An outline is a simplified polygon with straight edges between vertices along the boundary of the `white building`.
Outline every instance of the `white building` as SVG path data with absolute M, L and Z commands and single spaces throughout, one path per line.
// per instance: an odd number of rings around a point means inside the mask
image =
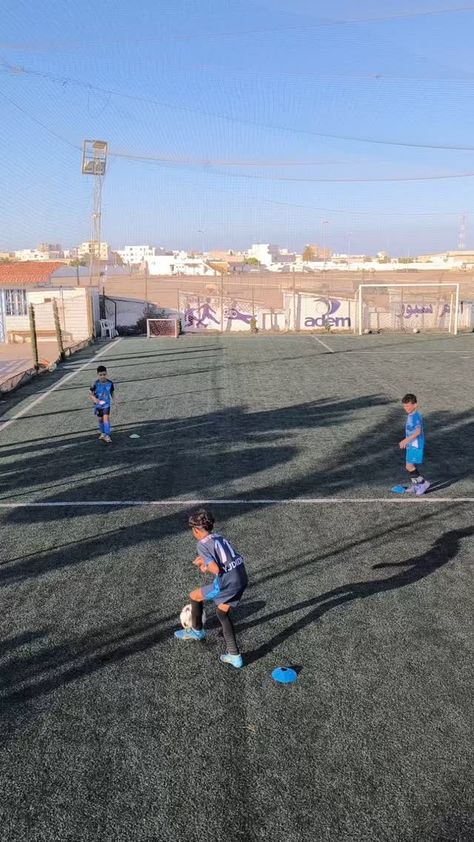
M 100 242 L 100 250 L 98 241 L 87 241 L 89 242 L 84 242 L 77 248 L 77 255 L 79 259 L 89 259 L 91 255 L 102 260 L 107 261 L 109 257 L 109 247 L 107 242 Z
M 15 252 L 15 259 L 22 262 L 29 261 L 48 261 L 51 259 L 49 253 L 38 249 L 24 249 Z
M 173 274 L 173 267 L 175 260 L 174 254 L 160 254 L 162 255 L 149 256 L 144 262 L 144 264 L 147 268 L 150 275 L 169 275 Z
M 271 265 L 273 261 L 272 254 L 270 250 L 270 244 L 253 244 L 247 253 L 247 257 L 257 259 L 260 264 L 267 267 Z
M 173 274 L 179 275 L 216 276 L 219 274 L 215 269 L 211 268 L 205 260 L 201 258 L 176 258 L 173 268 Z
M 156 256 L 157 250 L 156 248 L 149 245 L 127 245 L 122 249 L 117 251 L 117 253 L 125 264 L 129 265 L 140 264 L 152 257 Z
M 189 258 L 186 252 L 177 252 L 167 255 L 157 255 L 147 258 L 144 262 L 148 268 L 149 275 L 186 275 L 209 276 L 215 276 L 219 273 L 210 267 L 206 261 L 202 258 Z

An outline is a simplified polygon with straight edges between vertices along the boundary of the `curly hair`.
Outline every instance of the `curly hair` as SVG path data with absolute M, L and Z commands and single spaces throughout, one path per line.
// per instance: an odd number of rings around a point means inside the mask
M 211 512 L 203 508 L 192 513 L 188 519 L 189 526 L 205 530 L 208 532 L 212 532 L 215 521 L 214 517 Z

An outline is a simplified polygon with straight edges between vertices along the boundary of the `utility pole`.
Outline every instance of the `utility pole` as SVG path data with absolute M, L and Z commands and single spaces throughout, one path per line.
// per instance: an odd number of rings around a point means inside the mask
M 148 272 L 149 272 L 148 268 L 148 264 L 146 260 L 145 261 L 145 267 L 144 271 L 145 283 L 145 308 L 147 312 L 148 310 Z

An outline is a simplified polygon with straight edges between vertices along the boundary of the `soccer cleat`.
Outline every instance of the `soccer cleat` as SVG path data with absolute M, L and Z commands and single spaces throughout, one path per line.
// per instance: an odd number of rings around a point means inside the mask
M 206 635 L 204 630 L 185 629 L 181 629 L 174 632 L 175 637 L 180 640 L 196 640 L 200 641 L 205 639 Z
M 416 489 L 415 487 L 415 492 L 417 496 L 421 496 L 426 493 L 426 492 L 430 486 L 431 485 L 429 481 L 426 480 L 421 483 L 417 484 Z
M 102 440 L 102 441 L 105 440 L 105 434 L 103 433 L 102 432 L 99 436 L 99 441 Z
M 240 654 L 236 655 L 229 654 L 225 654 L 220 656 L 220 661 L 223 663 L 227 663 L 231 665 L 236 668 L 243 668 L 243 659 Z
M 415 483 L 411 483 L 410 485 L 406 487 L 405 493 L 414 493 L 416 490 L 416 485 Z
M 108 435 L 104 435 L 103 439 L 105 443 L 112 443 L 112 440 L 110 436 Z

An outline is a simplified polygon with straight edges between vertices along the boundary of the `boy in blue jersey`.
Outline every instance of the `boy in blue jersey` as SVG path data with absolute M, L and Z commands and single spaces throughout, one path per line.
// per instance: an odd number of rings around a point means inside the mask
M 422 477 L 421 473 L 421 469 L 423 461 L 424 449 L 424 438 L 423 419 L 417 407 L 417 399 L 414 394 L 408 393 L 402 399 L 403 408 L 407 414 L 405 433 L 405 437 L 399 444 L 399 448 L 406 451 L 406 469 L 409 473 L 411 478 L 411 484 L 405 489 L 405 493 L 414 493 L 418 496 L 423 495 L 430 486 L 429 482 Z
M 192 562 L 203 572 L 215 575 L 212 583 L 196 589 L 190 594 L 192 614 L 192 626 L 190 630 L 183 629 L 175 632 L 175 637 L 181 640 L 204 640 L 205 634 L 202 625 L 203 604 L 205 600 L 214 601 L 228 652 L 220 656 L 220 660 L 237 668 L 243 667 L 243 660 L 237 645 L 231 615 L 231 609 L 237 606 L 248 584 L 247 575 L 243 559 L 229 541 L 214 531 L 214 517 L 208 510 L 200 509 L 190 516 L 189 523 L 197 543 L 198 557 Z
M 98 425 L 100 433 L 99 439 L 107 443 L 111 443 L 110 430 L 110 416 L 111 404 L 114 394 L 114 384 L 107 376 L 107 370 L 105 366 L 101 365 L 97 367 L 97 378 L 90 388 L 90 397 L 94 405 L 94 412 L 98 419 Z

